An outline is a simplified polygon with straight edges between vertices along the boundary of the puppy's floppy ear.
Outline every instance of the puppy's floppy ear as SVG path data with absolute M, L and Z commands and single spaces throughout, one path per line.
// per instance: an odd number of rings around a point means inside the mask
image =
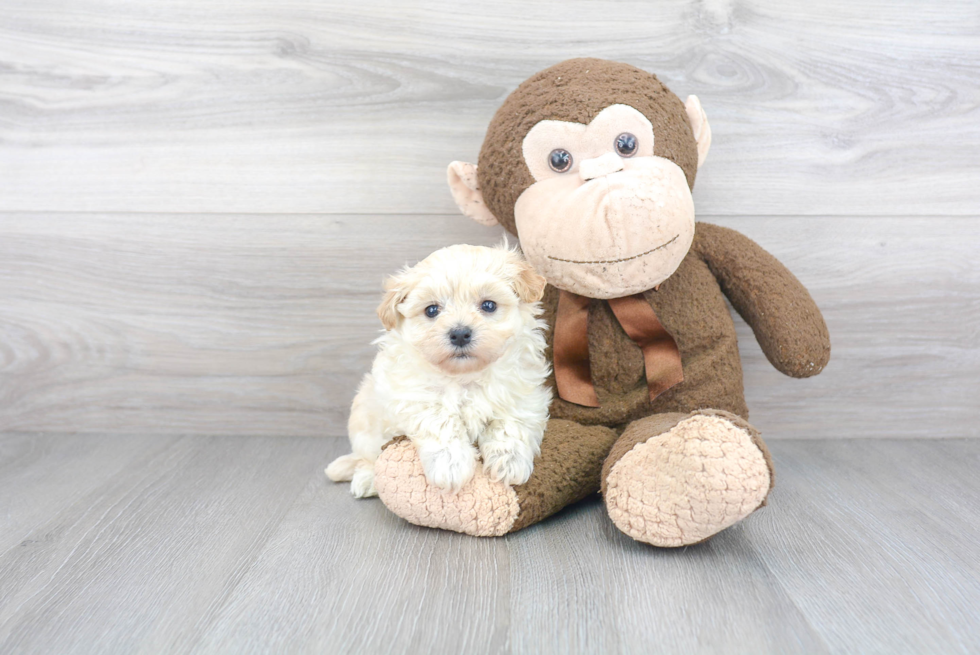
M 511 280 L 511 284 L 520 301 L 526 303 L 536 302 L 542 299 L 547 282 L 520 254 L 514 253 L 513 269 L 514 274 Z
M 377 309 L 378 316 L 386 330 L 391 330 L 397 327 L 402 317 L 397 308 L 399 304 L 403 302 L 412 289 L 412 285 L 409 279 L 408 270 L 389 277 L 384 282 L 385 293 L 381 303 Z

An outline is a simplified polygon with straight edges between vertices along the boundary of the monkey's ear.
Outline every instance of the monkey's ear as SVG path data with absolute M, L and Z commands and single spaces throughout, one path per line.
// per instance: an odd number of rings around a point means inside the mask
M 514 290 L 521 302 L 526 303 L 538 302 L 542 299 L 547 282 L 547 280 L 542 276 L 523 258 L 518 256 L 517 271 L 512 283 Z
M 698 169 L 703 163 L 709 150 L 711 142 L 711 129 L 707 118 L 698 98 L 694 95 L 689 95 L 685 102 L 685 106 L 692 128 L 693 134 L 697 144 L 698 158 Z
M 499 224 L 496 218 L 485 205 L 477 180 L 477 166 L 466 162 L 454 161 L 449 166 L 447 170 L 447 178 L 453 198 L 460 210 L 464 215 L 485 226 L 494 226 Z
M 411 286 L 408 282 L 406 272 L 388 277 L 384 283 L 385 293 L 381 303 L 377 309 L 377 314 L 385 329 L 390 331 L 398 325 L 402 317 L 398 310 L 398 305 L 404 301 L 411 290 Z

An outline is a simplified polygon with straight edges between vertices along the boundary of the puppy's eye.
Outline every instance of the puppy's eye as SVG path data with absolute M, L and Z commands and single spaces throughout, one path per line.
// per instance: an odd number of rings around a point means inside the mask
M 429 318 L 434 318 L 439 315 L 440 310 L 438 305 L 434 304 L 425 308 L 425 315 Z
M 627 133 L 622 133 L 615 139 L 615 147 L 618 154 L 624 157 L 630 157 L 634 155 L 637 149 L 637 139 L 633 134 Z
M 491 300 L 486 300 L 482 302 L 481 307 L 482 311 L 488 313 L 492 313 L 496 310 L 497 306 L 495 302 Z
M 549 165 L 554 172 L 562 173 L 568 171 L 572 166 L 572 155 L 566 150 L 560 148 L 552 150 L 549 156 Z

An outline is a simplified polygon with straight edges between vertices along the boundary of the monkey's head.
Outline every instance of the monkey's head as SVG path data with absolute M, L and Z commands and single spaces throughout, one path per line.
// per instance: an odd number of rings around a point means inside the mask
M 464 214 L 485 225 L 499 224 L 519 237 L 525 256 L 550 283 L 559 288 L 593 298 L 616 298 L 655 288 L 675 271 L 691 246 L 694 234 L 694 207 L 691 193 L 697 170 L 708 152 L 712 133 L 696 96 L 682 101 L 651 74 L 629 65 L 595 59 L 572 59 L 543 70 L 525 81 L 507 98 L 490 123 L 477 165 L 454 161 L 447 171 L 452 194 Z

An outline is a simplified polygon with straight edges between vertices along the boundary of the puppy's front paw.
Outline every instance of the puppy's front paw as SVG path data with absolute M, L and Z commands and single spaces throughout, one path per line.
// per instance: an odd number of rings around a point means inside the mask
M 492 480 L 502 482 L 508 485 L 518 485 L 527 482 L 533 470 L 534 454 L 529 446 L 520 442 L 488 442 L 481 445 L 480 449 L 483 461 L 484 469 Z
M 476 469 L 477 453 L 475 448 L 469 444 L 459 440 L 453 440 L 444 444 L 427 441 L 423 441 L 416 444 L 418 452 L 426 478 L 431 484 L 444 491 L 456 492 L 472 478 Z

